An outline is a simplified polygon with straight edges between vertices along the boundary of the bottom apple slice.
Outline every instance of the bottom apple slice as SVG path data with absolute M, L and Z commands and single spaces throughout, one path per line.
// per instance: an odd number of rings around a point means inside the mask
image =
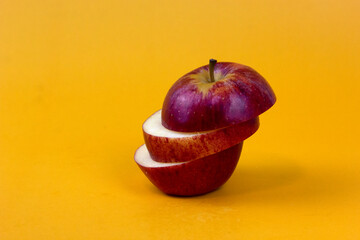
M 212 155 L 191 161 L 180 163 L 162 163 L 154 161 L 151 157 L 145 145 L 143 145 L 135 152 L 135 160 L 139 167 L 153 184 L 166 194 L 182 196 L 192 196 L 207 193 L 218 188 L 222 185 L 229 179 L 236 167 L 241 153 L 243 143 L 241 143 L 222 151 Z

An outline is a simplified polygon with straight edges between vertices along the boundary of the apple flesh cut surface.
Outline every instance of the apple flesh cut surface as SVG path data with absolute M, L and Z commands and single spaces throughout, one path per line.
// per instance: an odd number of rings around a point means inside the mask
M 182 163 L 160 163 L 153 160 L 144 144 L 136 151 L 134 159 L 140 168 L 152 183 L 162 191 L 167 194 L 171 195 L 186 196 L 191 196 L 198 195 L 210 192 L 218 188 L 222 185 L 229 179 L 236 167 L 240 156 L 243 144 L 241 143 L 215 154 L 211 155 L 195 160 Z
M 162 111 L 162 124 L 167 128 L 171 130 L 183 132 L 191 132 L 212 130 L 247 121 L 256 117 L 270 108 L 275 103 L 276 99 L 275 95 L 269 84 L 261 75 L 251 68 L 247 66 L 235 63 L 227 62 L 221 62 L 217 63 L 214 59 L 216 65 L 205 65 L 186 74 L 174 83 L 174 84 L 168 92 L 164 101 Z
M 146 146 L 153 160 L 159 162 L 184 162 L 198 159 L 222 151 L 243 141 L 256 132 L 259 127 L 259 118 L 257 117 L 248 121 L 217 130 L 191 133 L 189 132 L 178 132 L 167 129 L 161 124 L 161 110 L 159 110 L 146 120 L 143 125 L 143 133 Z

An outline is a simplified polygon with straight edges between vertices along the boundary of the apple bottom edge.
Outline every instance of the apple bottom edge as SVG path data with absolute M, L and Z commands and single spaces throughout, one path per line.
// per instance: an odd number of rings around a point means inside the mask
M 233 173 L 236 167 L 240 157 L 242 149 L 242 142 L 223 151 L 195 160 L 194 160 L 177 165 L 165 167 L 145 167 L 137 163 L 141 170 L 156 187 L 167 195 L 174 196 L 195 196 L 202 195 L 214 191 L 226 183 Z

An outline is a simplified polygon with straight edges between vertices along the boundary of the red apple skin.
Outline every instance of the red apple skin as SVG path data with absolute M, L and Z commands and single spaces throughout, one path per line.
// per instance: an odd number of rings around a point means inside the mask
M 163 126 L 171 130 L 185 132 L 206 131 L 225 127 L 252 119 L 269 109 L 275 103 L 276 98 L 274 93 L 267 81 L 258 73 L 250 67 L 236 63 L 224 62 L 219 62 L 214 67 L 215 82 L 211 83 L 207 81 L 209 74 L 208 65 L 203 66 L 188 73 L 175 82 L 168 92 L 164 101 L 162 111 L 162 122 Z
M 185 162 L 201 158 L 222 151 L 243 141 L 255 133 L 259 127 L 259 118 L 257 117 L 248 121 L 217 130 L 205 132 L 202 134 L 190 137 L 176 138 L 169 138 L 150 135 L 143 130 L 144 139 L 148 150 L 153 160 L 159 162 Z
M 238 162 L 241 152 L 243 143 L 240 143 L 230 148 L 212 155 L 199 159 L 176 165 L 167 167 L 154 167 L 150 168 L 137 164 L 152 183 L 163 192 L 170 195 L 185 196 L 192 196 L 204 194 L 213 191 L 223 185 L 230 177 L 234 171 Z

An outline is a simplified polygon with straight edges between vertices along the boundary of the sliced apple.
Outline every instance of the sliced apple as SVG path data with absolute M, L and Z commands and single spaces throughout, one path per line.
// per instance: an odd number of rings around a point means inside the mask
M 243 141 L 256 132 L 259 127 L 259 118 L 255 118 L 248 121 L 225 128 L 210 131 L 193 133 L 185 132 L 175 132 L 164 127 L 161 122 L 161 109 L 147 119 L 143 125 L 143 134 L 147 148 L 153 160 L 159 162 L 184 162 L 201 158 L 222 151 Z
M 139 167 L 153 184 L 166 194 L 184 196 L 191 196 L 203 194 L 215 190 L 225 183 L 230 177 L 235 169 L 242 150 L 242 141 L 241 143 L 212 155 L 195 160 L 182 163 L 160 163 L 153 160 L 144 144 L 135 152 L 135 160 Z

